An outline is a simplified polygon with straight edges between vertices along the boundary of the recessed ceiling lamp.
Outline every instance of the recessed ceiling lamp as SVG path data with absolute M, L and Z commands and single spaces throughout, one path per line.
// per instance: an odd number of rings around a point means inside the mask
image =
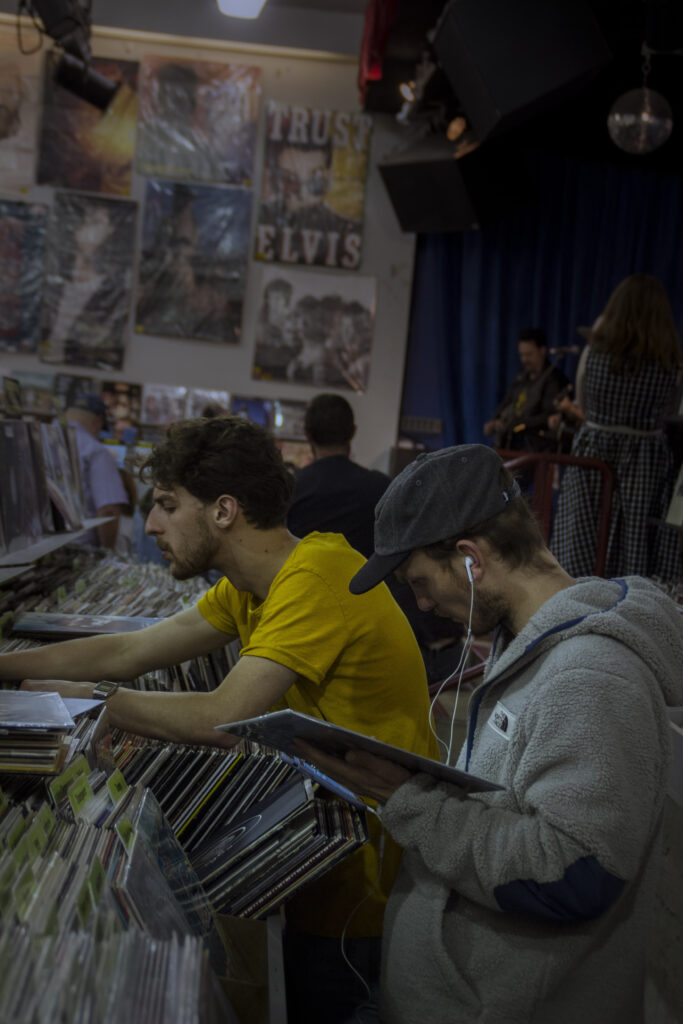
M 222 14 L 227 16 L 245 19 L 257 19 L 266 3 L 266 0 L 217 0 L 218 7 Z

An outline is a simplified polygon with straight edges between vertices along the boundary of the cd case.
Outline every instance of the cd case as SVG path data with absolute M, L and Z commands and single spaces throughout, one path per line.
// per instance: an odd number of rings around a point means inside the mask
M 468 792 L 499 790 L 504 787 L 455 768 L 334 724 L 290 710 L 283 710 L 240 721 L 216 726 L 218 730 L 273 748 L 293 757 L 297 756 L 292 744 L 294 738 L 300 738 L 328 754 L 343 757 L 351 750 L 362 750 L 395 763 L 414 773 L 425 773 L 440 781 L 448 782 Z

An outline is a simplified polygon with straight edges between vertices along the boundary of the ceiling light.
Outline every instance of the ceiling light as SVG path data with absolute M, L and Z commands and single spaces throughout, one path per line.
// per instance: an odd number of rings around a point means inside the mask
M 218 7 L 223 15 L 245 19 L 256 19 L 260 14 L 265 4 L 266 0 L 217 0 Z

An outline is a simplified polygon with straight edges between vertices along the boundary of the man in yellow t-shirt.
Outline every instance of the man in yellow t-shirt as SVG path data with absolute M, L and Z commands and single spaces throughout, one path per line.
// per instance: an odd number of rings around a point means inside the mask
M 145 528 L 156 540 L 175 577 L 183 580 L 215 568 L 224 575 L 195 607 L 138 632 L 81 639 L 0 657 L 0 678 L 28 678 L 25 687 L 57 690 L 65 696 L 93 696 L 93 679 L 123 680 L 206 653 L 238 635 L 242 644 L 240 660 L 213 693 L 145 693 L 121 687 L 106 697 L 113 726 L 177 742 L 224 744 L 232 742 L 214 726 L 260 714 L 283 704 L 428 756 L 438 756 L 428 723 L 428 695 L 422 659 L 410 626 L 384 586 L 361 598 L 349 595 L 348 584 L 365 560 L 337 534 L 313 534 L 299 542 L 284 525 L 293 482 L 269 433 L 239 417 L 172 423 L 163 442 L 153 449 L 143 472 L 154 483 L 154 503 Z M 364 991 L 341 957 L 339 938 L 344 930 L 366 959 L 365 975 L 378 973 L 378 948 L 384 905 L 398 868 L 399 849 L 388 839 L 379 880 L 379 832 L 375 818 L 371 819 L 372 842 L 295 897 L 288 906 L 288 988 L 292 1020 L 344 1020 L 364 998 Z M 316 990 L 323 1002 L 303 1004 Z

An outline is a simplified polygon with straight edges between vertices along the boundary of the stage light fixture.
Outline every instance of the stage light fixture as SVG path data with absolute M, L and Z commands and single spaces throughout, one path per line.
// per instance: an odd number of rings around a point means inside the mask
M 50 36 L 62 51 L 55 68 L 54 79 L 62 86 L 103 111 L 107 109 L 119 87 L 119 82 L 110 80 L 93 69 L 91 65 L 90 36 L 90 3 L 81 3 L 77 0 L 19 0 L 18 17 L 24 10 L 31 17 L 40 33 Z
M 221 13 L 227 16 L 245 19 L 257 19 L 266 3 L 266 0 L 217 0 L 217 4 Z

